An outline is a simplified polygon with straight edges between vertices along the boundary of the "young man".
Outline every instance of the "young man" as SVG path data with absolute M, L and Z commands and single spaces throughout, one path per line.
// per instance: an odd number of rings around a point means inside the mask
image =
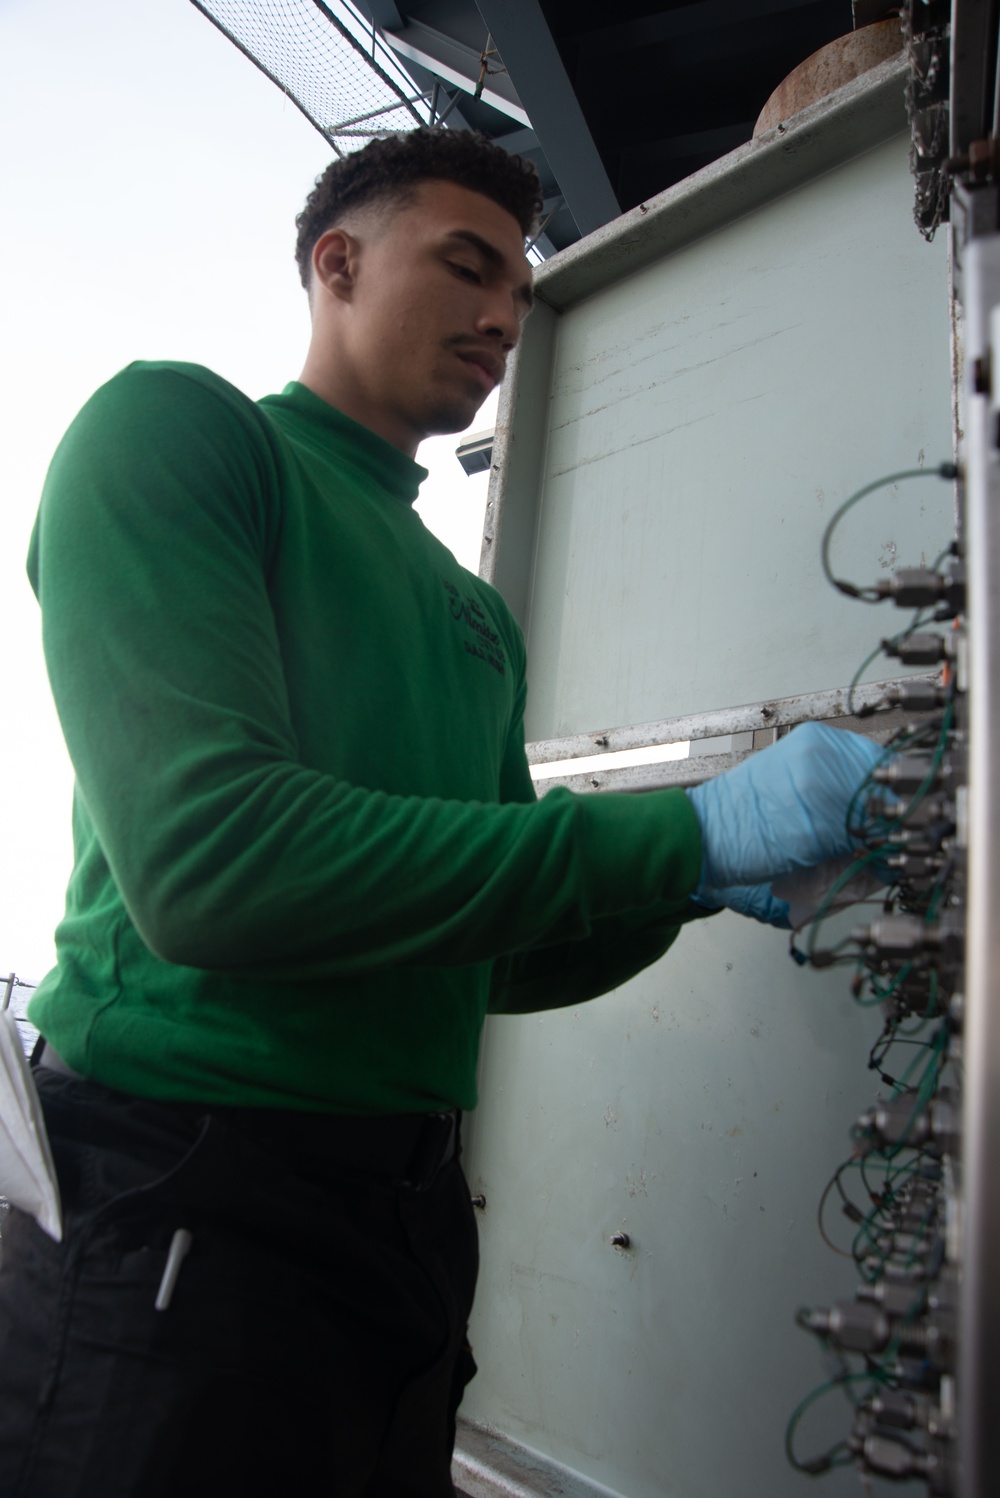
M 135 364 L 97 392 L 53 460 L 32 545 L 29 570 L 42 606 L 48 667 L 77 776 L 74 865 L 54 969 L 30 1011 L 44 1038 L 35 1070 L 58 1170 L 66 1224 L 61 1245 L 15 1212 L 0 1276 L 0 1491 L 25 1498 L 82 1498 L 327 1493 L 342 1498 L 445 1498 L 456 1410 L 474 1366 L 465 1335 L 476 1275 L 476 1226 L 458 1161 L 458 1114 L 475 1104 L 475 1061 L 484 1012 L 548 1007 L 596 996 L 662 954 L 698 905 L 759 905 L 771 876 L 847 851 L 843 814 L 873 755 L 850 735 L 797 733 L 713 790 L 579 798 L 557 790 L 536 803 L 523 751 L 524 657 L 520 633 L 501 599 L 426 532 L 411 506 L 424 471 L 412 460 L 423 436 L 464 428 L 503 373 L 533 295 L 523 244 L 541 204 L 531 168 L 465 133 L 423 131 L 368 147 L 325 172 L 299 220 L 298 260 L 312 305 L 313 335 L 301 380 L 256 405 L 210 372 L 189 365 Z

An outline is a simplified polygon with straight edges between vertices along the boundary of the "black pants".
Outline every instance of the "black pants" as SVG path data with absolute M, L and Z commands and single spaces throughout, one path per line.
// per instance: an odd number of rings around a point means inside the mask
M 476 1369 L 465 1337 L 478 1263 L 474 1214 L 456 1157 L 419 1190 L 345 1163 L 336 1120 L 158 1104 L 42 1070 L 36 1072 L 63 1195 L 66 1235 L 58 1246 L 24 1215 L 12 1210 L 5 1223 L 0 1281 L 0 1495 L 4 1498 L 254 1498 L 450 1498 L 455 1416 L 465 1383 Z M 153 1308 L 176 1229 L 190 1230 L 192 1241 L 167 1310 Z

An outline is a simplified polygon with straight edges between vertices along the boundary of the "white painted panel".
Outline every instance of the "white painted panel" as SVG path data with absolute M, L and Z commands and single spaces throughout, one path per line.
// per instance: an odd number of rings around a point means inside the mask
M 834 507 L 855 488 L 887 471 L 951 459 L 947 278 L 943 239 L 928 247 L 913 228 L 905 138 L 898 137 L 572 307 L 558 319 L 528 626 L 531 679 L 527 732 L 535 739 L 843 685 L 877 638 L 899 626 L 894 611 L 851 606 L 823 583 L 818 560 L 820 534 Z M 951 537 L 950 486 L 928 479 L 868 501 L 846 521 L 834 555 L 842 575 L 868 583 L 895 565 L 930 560 Z
M 465 1395 L 463 1416 L 493 1427 L 629 1498 L 798 1498 L 806 1480 L 788 1467 L 782 1448 L 786 1421 L 801 1398 L 826 1377 L 815 1343 L 792 1323 L 796 1308 L 854 1294 L 852 1267 L 821 1245 L 814 1220 L 819 1193 L 834 1168 L 850 1154 L 849 1125 L 872 1097 L 866 1058 L 881 1021 L 850 1003 L 842 973 L 803 973 L 787 957 L 787 937 L 726 914 L 686 929 L 665 959 L 617 993 L 564 1013 L 489 1021 L 484 1062 L 484 1097 L 473 1123 L 469 1152 L 470 1183 L 488 1202 L 480 1218 L 483 1264 L 472 1333 L 481 1371 Z M 844 1433 L 843 1395 L 836 1394 L 801 1429 L 799 1451 L 810 1456 Z M 854 1498 L 858 1478 L 845 1472 L 823 1479 L 826 1498 Z M 828 1228 L 845 1247 L 855 1229 L 832 1209 Z M 617 1251 L 608 1240 L 619 1229 L 630 1234 L 631 1248 Z

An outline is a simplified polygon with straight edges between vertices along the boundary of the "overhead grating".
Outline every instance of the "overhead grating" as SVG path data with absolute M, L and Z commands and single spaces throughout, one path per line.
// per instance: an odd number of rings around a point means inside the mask
M 407 131 L 433 119 L 428 95 L 420 93 L 391 50 L 352 5 L 336 0 L 327 5 L 318 0 L 192 0 L 193 4 L 269 78 L 280 87 L 340 155 L 376 137 Z

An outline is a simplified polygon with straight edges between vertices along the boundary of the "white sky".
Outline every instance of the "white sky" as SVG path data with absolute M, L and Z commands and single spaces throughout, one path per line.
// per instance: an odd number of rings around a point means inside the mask
M 37 610 L 24 573 L 24 558 L 45 469 L 64 429 L 93 389 L 134 358 L 178 358 L 207 364 L 255 398 L 278 388 L 299 373 L 307 337 L 307 312 L 292 256 L 295 213 L 332 153 L 312 125 L 186 0 L 0 0 L 2 188 L 0 192 L 0 566 L 4 632 L 0 679 L 4 709 L 0 751 L 0 970 L 37 980 L 53 962 L 51 934 L 61 910 L 70 861 L 69 819 L 71 774 L 45 678 Z M 487 476 L 467 479 L 454 457 L 457 436 L 428 441 L 417 456 L 431 471 L 419 504 L 425 520 L 466 565 L 476 570 Z M 478 431 L 494 422 L 493 402 L 472 423 Z

